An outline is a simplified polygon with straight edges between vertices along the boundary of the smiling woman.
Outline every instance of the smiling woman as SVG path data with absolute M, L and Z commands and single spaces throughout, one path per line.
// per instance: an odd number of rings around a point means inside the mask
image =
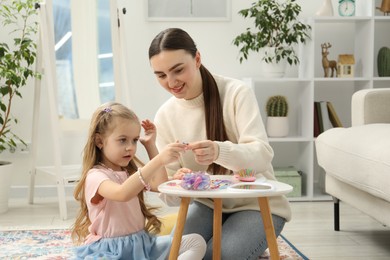
M 200 52 L 191 36 L 181 28 L 167 28 L 156 35 L 151 42 L 149 48 L 149 59 L 151 67 L 160 85 L 172 95 L 157 111 L 154 120 L 157 128 L 165 131 L 158 131 L 156 141 L 158 149 L 162 149 L 176 140 L 183 140 L 188 143 L 185 147 L 187 152 L 181 155 L 179 160 L 171 163 L 166 167 L 167 171 L 173 178 L 189 171 L 205 171 L 212 175 L 229 175 L 241 169 L 252 169 L 256 172 L 262 173 L 267 179 L 275 180 L 272 166 L 273 150 L 269 144 L 253 90 L 243 82 L 229 77 L 213 74 L 202 64 Z M 184 228 L 184 234 L 195 233 L 201 234 L 207 242 L 212 241 L 213 221 L 213 211 L 218 212 L 223 211 L 223 238 L 229 243 L 222 243 L 222 259 L 257 259 L 266 249 L 266 237 L 258 211 L 258 200 L 226 200 L 215 209 L 211 198 L 202 198 L 191 203 Z M 284 196 L 276 196 L 271 198 L 275 234 L 279 234 L 282 230 L 285 222 L 291 218 L 291 213 L 288 202 Z M 209 245 L 204 259 L 212 259 L 212 249 Z M 220 238 L 218 233 L 216 239 Z

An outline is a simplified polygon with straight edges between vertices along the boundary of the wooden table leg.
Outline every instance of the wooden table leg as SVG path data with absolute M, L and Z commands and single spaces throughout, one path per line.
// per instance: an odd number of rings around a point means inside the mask
M 268 246 L 270 254 L 271 259 L 274 260 L 278 260 L 280 259 L 278 247 L 274 228 L 271 214 L 270 210 L 268 197 L 260 197 L 259 196 L 258 201 L 260 208 L 264 227 Z
M 184 225 L 185 225 L 188 208 L 190 202 L 190 198 L 184 197 L 182 197 L 177 220 L 173 238 L 172 245 L 170 251 L 169 260 L 177 260 L 181 243 L 182 234 L 184 229 Z
M 220 260 L 221 258 L 221 239 L 222 219 L 222 199 L 218 198 L 214 198 L 214 208 L 213 229 L 213 260 Z

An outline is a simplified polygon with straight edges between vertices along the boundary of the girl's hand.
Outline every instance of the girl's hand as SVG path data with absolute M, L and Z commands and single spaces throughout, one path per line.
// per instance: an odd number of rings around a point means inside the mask
M 150 121 L 151 120 L 146 119 L 146 120 L 141 121 L 141 125 L 143 128 L 145 133 L 144 136 L 140 137 L 140 141 L 144 146 L 150 144 L 155 144 L 156 139 L 157 131 L 155 124 Z
M 173 179 L 176 180 L 182 180 L 183 176 L 187 173 L 191 173 L 193 171 L 187 168 L 181 168 L 173 175 Z
M 202 165 L 209 165 L 211 164 L 218 158 L 219 154 L 219 147 L 217 143 L 210 140 L 204 140 L 202 141 L 194 142 L 187 145 L 187 150 L 192 150 L 195 156 L 195 161 Z
M 165 166 L 166 165 L 173 162 L 178 160 L 180 156 L 180 154 L 185 152 L 186 148 L 186 146 L 188 145 L 177 142 L 176 143 L 172 143 L 167 145 L 158 155 L 160 159 L 161 165 Z

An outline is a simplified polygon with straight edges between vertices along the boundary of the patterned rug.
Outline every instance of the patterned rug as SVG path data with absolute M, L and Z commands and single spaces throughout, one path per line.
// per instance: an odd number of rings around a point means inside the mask
M 0 231 L 0 243 L 1 247 L 0 254 L 0 259 L 50 259 L 60 260 L 61 259 L 68 259 L 72 258 L 72 243 L 70 237 L 70 230 L 35 230 L 23 231 L 19 230 L 17 231 Z M 308 259 L 285 238 L 281 235 L 278 239 L 278 243 L 281 259 L 287 260 L 297 260 L 301 259 L 304 260 Z M 268 249 L 259 259 L 269 259 Z

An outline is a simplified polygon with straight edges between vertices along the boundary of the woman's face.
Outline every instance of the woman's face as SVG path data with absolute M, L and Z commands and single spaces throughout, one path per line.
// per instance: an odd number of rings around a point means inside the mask
M 189 53 L 184 50 L 175 50 L 173 51 L 163 51 L 154 56 L 150 60 L 151 66 L 161 86 L 162 86 L 169 92 L 177 98 L 192 99 L 198 96 L 202 93 L 202 84 L 201 75 L 199 70 L 201 63 L 200 53 L 198 51 L 194 59 Z

